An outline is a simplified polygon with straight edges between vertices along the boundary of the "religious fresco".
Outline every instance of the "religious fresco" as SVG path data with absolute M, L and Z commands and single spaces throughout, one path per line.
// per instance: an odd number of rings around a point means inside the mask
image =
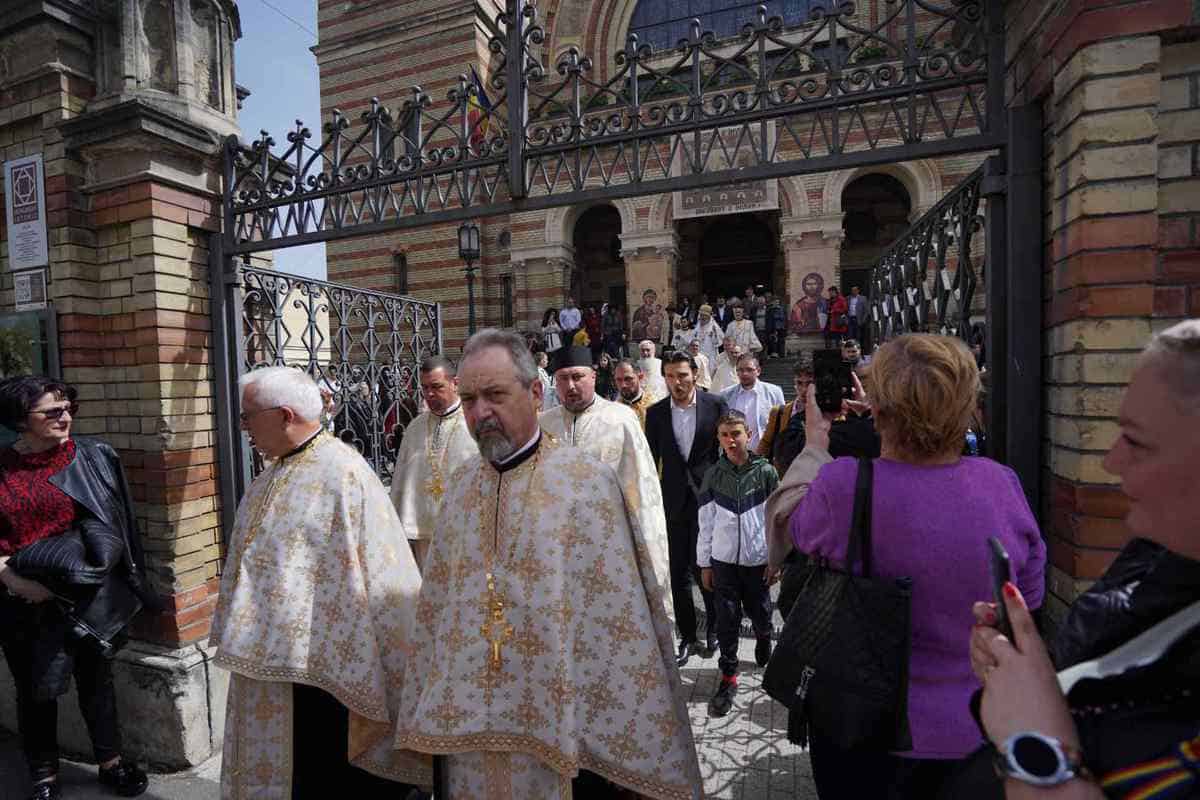
M 789 332 L 794 334 L 807 333 L 820 333 L 822 329 L 819 312 L 825 283 L 823 276 L 816 272 L 809 272 L 802 280 L 802 295 L 795 303 L 792 308 L 789 319 Z

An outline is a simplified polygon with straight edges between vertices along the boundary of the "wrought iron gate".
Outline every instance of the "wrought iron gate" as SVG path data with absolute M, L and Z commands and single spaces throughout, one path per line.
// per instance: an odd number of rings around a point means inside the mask
M 331 407 L 326 424 L 337 436 L 358 449 L 385 483 L 390 480 L 399 441 L 405 427 L 419 411 L 418 365 L 424 358 L 442 352 L 439 304 L 242 265 L 230 280 L 214 281 L 213 292 L 223 312 L 215 328 L 220 353 L 233 354 L 218 363 L 219 395 L 235 409 L 237 402 L 237 377 L 258 367 L 291 365 L 310 374 L 327 396 Z M 249 479 L 262 468 L 261 457 L 248 448 L 234 425 L 220 431 L 224 446 L 236 453 L 228 478 L 234 497 L 239 497 Z
M 1005 109 L 1003 0 L 885 0 L 874 19 L 851 0 L 812 0 L 808 21 L 791 27 L 760 9 L 733 40 L 719 41 L 695 22 L 677 47 L 660 53 L 631 35 L 611 70 L 597 70 L 591 59 L 572 47 L 552 66 L 542 56 L 546 37 L 532 0 L 505 0 L 505 11 L 484 22 L 491 30 L 491 64 L 480 66 L 481 82 L 464 74 L 442 100 L 414 86 L 402 106 L 391 110 L 374 101 L 357 124 L 336 109 L 316 135 L 299 121 L 281 149 L 267 132 L 246 147 L 233 136 L 225 144 L 223 237 L 213 247 L 214 280 L 239 284 L 235 260 L 253 252 L 456 220 L 630 196 L 971 152 L 997 152 L 999 168 L 984 178 L 988 218 L 988 313 L 1007 314 L 1006 293 L 1040 284 L 1040 247 L 1007 242 L 1004 194 L 1020 191 L 1019 214 L 1040 208 L 1040 122 L 1030 114 Z M 1040 344 L 1035 337 L 1006 335 L 1016 327 L 992 320 L 992 363 L 1018 363 L 1036 371 Z M 1038 419 L 1039 388 L 1023 381 L 1020 418 Z M 1011 281 L 1008 257 L 1021 248 L 1031 273 Z M 1040 300 L 1021 309 L 1027 330 L 1039 330 Z M 218 413 L 221 427 L 233 425 L 233 396 L 223 396 Z M 1038 484 L 1036 463 L 1019 471 L 1028 491 Z M 1012 435 L 1014 397 L 996 423 Z M 998 392 L 1013 392 L 1003 365 L 996 373 Z M 911 284 L 891 293 L 904 307 Z M 229 343 L 227 321 L 217 340 Z M 227 507 L 239 488 L 229 484 Z

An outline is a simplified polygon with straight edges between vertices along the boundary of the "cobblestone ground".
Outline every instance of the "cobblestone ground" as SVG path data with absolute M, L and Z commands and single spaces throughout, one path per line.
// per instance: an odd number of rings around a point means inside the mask
M 739 648 L 741 667 L 738 692 L 733 710 L 724 718 L 709 718 L 706 705 L 718 686 L 717 657 L 701 660 L 694 656 L 680 672 L 689 694 L 688 707 L 698 750 L 706 797 L 736 800 L 815 800 L 816 796 L 807 753 L 786 740 L 787 710 L 761 691 L 761 671 L 753 663 L 753 638 L 742 638 Z
M 743 636 L 738 650 L 742 660 L 739 689 L 733 710 L 725 718 L 709 718 L 706 707 L 718 684 L 717 658 L 701 659 L 694 655 L 681 672 L 698 751 L 706 798 L 726 800 L 816 800 L 807 753 L 786 741 L 787 711 L 761 691 L 761 671 L 753 663 L 754 639 Z M 218 800 L 219 756 L 188 773 L 153 776 L 145 800 Z M 25 800 L 28 784 L 16 737 L 0 730 L 0 800 Z M 95 800 L 112 797 L 99 789 L 94 780 L 95 766 L 65 763 L 61 775 L 66 797 L 75 800 Z

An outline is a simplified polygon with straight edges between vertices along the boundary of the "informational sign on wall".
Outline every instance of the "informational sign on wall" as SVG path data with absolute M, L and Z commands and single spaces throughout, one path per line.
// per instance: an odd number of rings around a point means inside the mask
M 48 266 L 48 248 L 44 188 L 44 168 L 41 154 L 6 161 L 4 166 L 6 214 L 7 218 L 8 270 L 15 271 Z
M 45 309 L 46 305 L 46 283 L 45 270 L 36 270 L 29 272 L 18 273 L 14 275 L 14 302 L 16 312 Z

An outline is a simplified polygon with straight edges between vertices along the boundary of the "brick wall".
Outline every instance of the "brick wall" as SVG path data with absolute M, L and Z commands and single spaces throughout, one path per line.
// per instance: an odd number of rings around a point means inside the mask
M 1115 478 L 1103 470 L 1102 458 L 1118 434 L 1116 414 L 1139 352 L 1153 332 L 1180 318 L 1200 314 L 1200 280 L 1195 219 L 1200 203 L 1196 153 L 1200 132 L 1196 76 L 1200 66 L 1200 49 L 1185 26 L 1196 24 L 1190 4 L 1169 1 L 1031 0 L 1008 4 L 1008 94 L 1010 103 L 1042 102 L 1046 127 L 1045 338 L 1044 528 L 1050 552 L 1048 607 L 1053 621 L 1061 620 L 1069 603 L 1102 573 L 1129 537 L 1122 521 L 1127 503 Z
M 61 126 L 83 113 L 96 92 L 90 77 L 53 67 L 52 53 L 42 50 L 25 76 L 19 73 L 0 84 L 0 147 L 4 160 L 42 152 L 45 165 L 50 268 L 47 294 L 57 315 L 63 378 L 79 388 L 81 407 L 74 431 L 110 442 L 120 453 L 129 480 L 152 583 L 167 600 L 168 611 L 159 617 L 141 616 L 133 633 L 139 638 L 170 646 L 206 639 L 220 561 L 213 430 L 207 234 L 220 226 L 213 194 L 184 191 L 150 179 L 133 180 L 95 192 L 86 188 L 89 168 L 82 153 L 67 150 Z M 48 20 L 4 37 L 19 50 L 22 42 L 76 42 L 77 34 Z M 0 312 L 13 310 L 12 276 L 7 273 L 6 233 L 0 218 Z

